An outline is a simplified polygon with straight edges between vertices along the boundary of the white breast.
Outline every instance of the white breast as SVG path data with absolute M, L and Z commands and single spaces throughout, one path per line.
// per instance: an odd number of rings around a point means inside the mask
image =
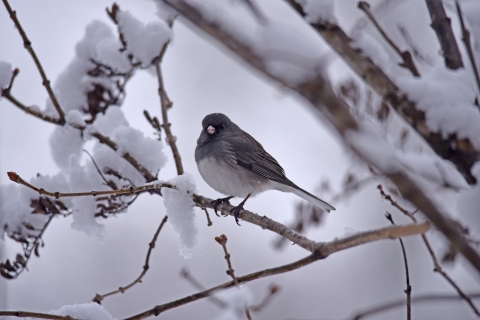
M 260 177 L 257 179 L 254 173 L 249 173 L 247 170 L 240 167 L 234 168 L 223 163 L 220 163 L 211 158 L 205 158 L 197 164 L 199 172 L 208 185 L 217 191 L 228 196 L 232 196 L 244 198 L 250 193 L 253 196 L 270 189 L 269 183 Z

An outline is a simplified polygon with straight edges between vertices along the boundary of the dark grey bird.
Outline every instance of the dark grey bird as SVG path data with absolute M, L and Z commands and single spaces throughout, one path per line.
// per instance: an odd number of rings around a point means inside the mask
M 228 196 L 212 202 L 216 214 L 218 204 L 225 202 L 236 196 L 245 199 L 230 211 L 235 217 L 237 224 L 239 213 L 248 198 L 268 190 L 278 190 L 284 192 L 291 192 L 317 206 L 328 211 L 336 209 L 334 207 L 299 187 L 287 178 L 284 170 L 272 156 L 264 150 L 263 146 L 250 135 L 239 127 L 225 115 L 220 113 L 214 113 L 206 116 L 201 123 L 203 128 L 197 141 L 195 152 L 195 159 L 199 172 L 208 185 L 217 191 Z

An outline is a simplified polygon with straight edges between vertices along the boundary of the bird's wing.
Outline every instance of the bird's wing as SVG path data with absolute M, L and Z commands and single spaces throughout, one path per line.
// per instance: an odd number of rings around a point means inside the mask
M 286 176 L 284 170 L 276 160 L 267 152 L 263 149 L 262 145 L 246 132 L 242 132 L 240 136 L 229 137 L 229 141 L 235 155 L 237 164 L 248 170 L 249 170 L 265 178 L 284 184 L 289 185 L 293 184 Z

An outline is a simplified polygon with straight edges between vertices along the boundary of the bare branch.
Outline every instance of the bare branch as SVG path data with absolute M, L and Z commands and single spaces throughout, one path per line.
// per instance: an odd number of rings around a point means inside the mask
M 343 239 L 335 240 L 329 242 L 319 243 L 313 254 L 292 263 L 271 269 L 267 269 L 249 274 L 241 277 L 237 277 L 238 284 L 243 284 L 258 279 L 295 270 L 324 258 L 333 253 L 354 247 L 363 244 L 389 238 L 397 238 L 415 234 L 429 227 L 426 223 L 422 225 L 416 225 L 396 226 L 360 233 Z M 133 320 L 144 319 L 151 316 L 156 316 L 166 311 L 209 296 L 213 292 L 220 289 L 224 289 L 232 287 L 236 285 L 234 281 L 231 281 L 177 300 L 161 305 L 157 305 L 151 309 L 124 320 Z
M 439 133 L 434 133 L 427 129 L 425 114 L 417 109 L 414 103 L 408 100 L 406 96 L 386 74 L 358 49 L 353 48 L 351 44 L 352 41 L 342 29 L 337 25 L 329 23 L 312 23 L 311 25 L 324 39 L 364 81 L 370 85 L 372 89 L 398 113 L 406 122 L 410 124 L 439 156 L 454 163 L 469 184 L 476 184 L 476 178 L 471 174 L 471 169 L 474 164 L 480 157 L 480 151 L 475 149 L 469 140 L 459 138 L 454 134 L 444 137 Z M 305 13 L 302 6 L 298 0 L 286 0 L 301 16 L 305 17 Z
M 167 144 L 169 145 L 172 151 L 176 166 L 178 175 L 182 175 L 184 172 L 180 154 L 177 147 L 176 143 L 176 139 L 173 135 L 171 129 L 171 124 L 168 120 L 168 109 L 171 108 L 172 104 L 166 93 L 164 86 L 163 80 L 160 63 L 160 59 L 154 64 L 157 76 L 158 84 L 158 93 L 160 97 L 161 105 L 162 120 L 163 122 L 162 127 L 165 131 Z
M 17 311 L 0 311 L 0 316 L 9 316 L 21 318 L 28 318 L 43 319 L 64 320 L 75 320 L 77 319 L 69 316 L 62 316 L 49 314 L 33 312 Z
M 415 65 L 414 61 L 410 52 L 408 51 L 402 51 L 393 41 L 386 33 L 380 25 L 374 16 L 372 11 L 370 9 L 370 5 L 365 1 L 360 1 L 358 4 L 358 8 L 364 12 L 380 33 L 385 40 L 397 53 L 404 61 L 398 65 L 411 71 L 412 74 L 416 77 L 420 77 L 418 70 Z
M 7 0 L 2 0 L 11 18 L 23 41 L 25 49 L 29 52 L 40 74 L 42 79 L 42 83 L 45 87 L 52 102 L 59 115 L 60 120 L 60 124 L 65 124 L 65 115 L 58 102 L 54 94 L 49 81 L 41 64 L 38 58 L 31 45 L 31 42 L 28 38 L 16 15 L 16 11 L 12 10 Z
M 231 277 L 235 284 L 238 284 L 238 280 L 236 278 L 234 274 L 234 270 L 231 263 L 230 257 L 231 257 L 226 247 L 227 239 L 226 235 L 224 234 L 223 234 L 215 238 L 215 241 L 221 245 L 224 251 L 225 255 L 224 257 L 227 262 L 228 268 L 229 269 L 225 272 Z
M 451 25 L 451 21 L 449 17 L 447 17 L 445 10 L 443 6 L 442 0 L 425 0 L 431 19 L 431 26 L 434 30 L 436 34 L 440 44 L 446 67 L 450 69 L 455 70 L 464 67 L 460 51 L 457 44 Z
M 404 260 L 405 269 L 406 277 L 406 289 L 403 291 L 406 293 L 407 297 L 407 320 L 411 320 L 411 296 L 412 288 L 410 284 L 410 280 L 409 273 L 407 258 L 405 247 L 402 238 L 399 238 L 399 240 L 401 247 Z M 392 225 L 395 225 L 394 221 L 391 215 L 387 212 L 385 216 L 390 221 Z
M 399 307 L 403 306 L 405 300 L 401 299 L 403 300 L 399 300 L 381 305 L 359 313 L 351 318 L 353 320 L 357 320 L 393 309 Z M 456 295 L 442 295 L 440 294 L 436 295 L 430 294 L 425 295 L 421 295 L 412 298 L 412 303 L 437 302 L 449 302 L 460 301 L 460 298 Z M 480 298 L 480 293 L 474 293 L 469 295 L 472 297 L 477 299 Z
M 149 268 L 149 261 L 152 250 L 155 248 L 155 244 L 157 240 L 159 234 L 161 230 L 167 221 L 168 217 L 166 215 L 162 220 L 159 226 L 156 231 L 152 240 L 149 244 L 149 247 L 143 268 L 143 270 L 139 276 L 131 283 L 124 287 L 120 287 L 119 289 L 102 295 L 96 294 L 93 300 L 91 301 L 101 304 L 101 301 L 106 297 L 113 295 L 117 293 L 123 293 L 127 290 L 135 285 L 135 284 L 140 283 L 143 278 L 147 272 Z
M 106 190 L 85 192 L 69 193 L 62 193 L 58 191 L 53 192 L 45 190 L 46 189 L 36 187 L 30 184 L 24 180 L 17 174 L 13 172 L 8 172 L 8 176 L 10 179 L 12 181 L 25 186 L 37 192 L 41 195 L 46 195 L 52 197 L 56 199 L 63 197 L 76 197 L 89 196 L 112 195 L 133 194 L 143 192 L 149 190 L 156 189 L 160 189 L 164 187 L 169 188 L 175 189 L 176 187 L 169 183 L 164 182 L 162 183 L 148 184 L 136 187 L 132 187 L 115 190 Z
M 471 43 L 470 34 L 469 30 L 467 29 L 465 25 L 462 11 L 458 0 L 455 0 L 456 8 L 460 23 L 462 34 L 462 41 L 463 41 L 468 54 L 472 69 L 473 70 L 478 89 L 478 93 L 480 94 L 480 78 Z
M 471 307 L 473 311 L 476 315 L 480 316 L 480 312 L 474 304 L 470 297 L 466 295 L 456 283 L 443 269 L 438 261 L 436 255 L 431 246 L 426 234 L 422 234 L 421 236 L 433 261 L 434 267 L 434 272 L 438 272 L 457 292 L 460 297 Z M 391 203 L 392 207 L 393 206 L 410 218 L 412 221 L 417 222 L 413 212 L 411 212 L 404 208 L 395 201 L 394 201 L 392 197 L 384 191 L 382 186 L 378 184 L 377 188 L 379 189 L 381 196 Z
M 431 57 L 421 51 L 413 40 L 408 31 L 404 26 L 400 25 L 396 26 L 408 47 L 409 46 L 414 56 L 420 61 L 430 66 L 433 66 L 433 62 Z

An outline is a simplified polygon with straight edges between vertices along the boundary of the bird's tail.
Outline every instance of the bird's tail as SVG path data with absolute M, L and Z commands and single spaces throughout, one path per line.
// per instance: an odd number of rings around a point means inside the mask
M 277 187 L 277 190 L 286 192 L 290 192 L 293 193 L 309 202 L 319 207 L 328 211 L 336 210 L 333 206 L 304 190 L 292 183 L 290 186 L 284 184 L 280 187 Z

